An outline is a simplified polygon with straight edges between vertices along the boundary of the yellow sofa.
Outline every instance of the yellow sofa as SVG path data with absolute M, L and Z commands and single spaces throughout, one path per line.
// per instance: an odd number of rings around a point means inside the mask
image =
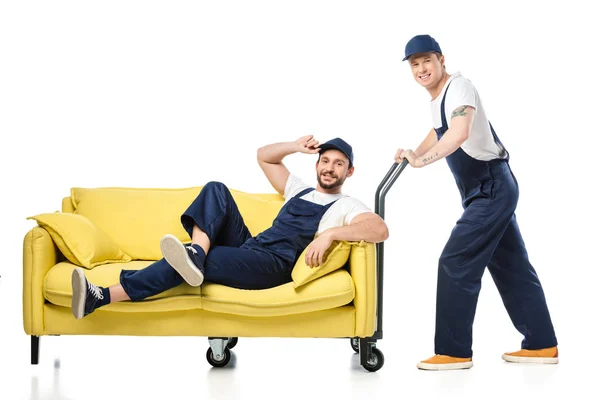
M 206 358 L 212 366 L 223 366 L 229 361 L 230 351 L 240 337 L 350 338 L 352 348 L 360 354 L 361 365 L 368 371 L 377 371 L 383 364 L 383 354 L 376 347 L 377 295 L 376 246 L 371 242 L 343 242 L 349 250 L 343 254 L 343 265 L 304 283 L 292 282 L 267 290 L 241 290 L 207 282 L 198 288 L 184 284 L 141 302 L 125 302 L 109 304 L 80 320 L 75 319 L 71 310 L 71 274 L 77 263 L 83 265 L 89 281 L 102 286 L 117 284 L 121 269 L 140 269 L 161 258 L 159 243 L 163 234 L 172 233 L 185 242 L 191 240 L 180 224 L 180 216 L 197 195 L 202 187 L 179 189 L 107 188 L 72 188 L 70 196 L 62 199 L 62 211 L 34 217 L 37 223 L 25 236 L 23 246 L 23 320 L 25 333 L 31 336 L 31 364 L 38 364 L 40 337 L 46 335 L 139 335 L 162 336 L 202 336 L 210 338 Z M 283 198 L 276 194 L 252 194 L 231 190 L 246 223 L 253 236 L 269 227 L 283 203 Z M 294 269 L 295 277 L 318 270 L 308 270 L 301 256 Z

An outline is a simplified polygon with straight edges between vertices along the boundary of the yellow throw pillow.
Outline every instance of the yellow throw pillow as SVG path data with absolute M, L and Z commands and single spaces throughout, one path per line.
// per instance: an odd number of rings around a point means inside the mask
M 307 283 L 343 267 L 348 260 L 352 244 L 346 241 L 334 241 L 323 257 L 326 259 L 322 265 L 312 268 L 305 263 L 305 257 L 307 249 L 305 249 L 298 259 L 292 272 L 292 279 L 294 283 L 294 287 L 297 288 Z
M 190 241 L 190 237 L 183 228 L 180 219 L 181 215 L 193 201 L 200 192 L 200 188 L 173 189 L 113 188 L 71 188 L 71 197 L 75 209 L 74 213 L 87 218 L 111 237 L 115 244 L 135 260 L 159 260 L 163 257 L 160 248 L 160 240 L 166 234 L 171 234 L 177 237 L 182 242 Z
M 102 264 L 127 262 L 131 261 L 131 257 L 125 253 L 114 243 L 110 237 L 87 218 L 83 216 L 74 214 L 57 212 L 42 214 L 26 218 L 30 220 L 36 220 L 39 226 L 47 230 L 63 255 L 72 263 L 90 269 Z

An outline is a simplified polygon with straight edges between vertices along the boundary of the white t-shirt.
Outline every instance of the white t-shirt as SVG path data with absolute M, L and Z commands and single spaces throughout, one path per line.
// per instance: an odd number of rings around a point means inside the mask
M 371 211 L 366 205 L 359 200 L 344 194 L 326 194 L 313 190 L 300 198 L 304 200 L 321 205 L 327 205 L 333 201 L 338 200 L 325 213 L 322 218 L 315 236 L 316 237 L 329 228 L 344 226 L 349 225 L 354 217 L 362 213 Z M 311 187 L 303 182 L 299 177 L 290 174 L 286 183 L 284 194 L 285 203 L 294 196 L 307 188 Z
M 461 146 L 462 150 L 472 157 L 479 160 L 486 161 L 497 158 L 501 158 L 502 150 L 500 146 L 495 143 L 487 117 L 477 90 L 471 82 L 462 76 L 460 71 L 450 76 L 442 91 L 437 98 L 431 101 L 431 109 L 434 127 L 439 129 L 442 125 L 442 122 L 440 110 L 443 97 L 447 87 L 452 82 L 446 96 L 445 107 L 446 120 L 449 128 L 453 127 L 451 116 L 454 110 L 464 105 L 470 106 L 475 109 L 475 113 L 471 133 L 469 137 Z

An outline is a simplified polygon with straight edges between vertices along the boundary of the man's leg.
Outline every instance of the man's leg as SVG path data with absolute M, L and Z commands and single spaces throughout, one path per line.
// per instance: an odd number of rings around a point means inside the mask
M 110 303 L 125 301 L 139 301 L 170 289 L 183 283 L 183 279 L 163 258 L 140 270 L 122 270 L 120 276 L 120 283 L 106 288 L 90 283 L 85 276 L 84 269 L 78 267 L 73 271 L 72 280 L 73 297 L 72 302 L 72 310 L 76 318 L 80 319 L 101 307 Z
M 486 220 L 484 216 L 489 214 L 485 199 L 477 203 L 485 205 L 481 207 L 475 203 L 468 207 L 454 228 L 439 260 L 437 291 L 435 347 L 435 354 L 447 355 L 453 357 L 468 358 L 472 357 L 472 330 L 481 284 L 481 280 L 486 267 L 493 253 L 505 230 L 509 219 L 501 215 L 496 215 Z
M 183 214 L 181 218 L 182 225 L 192 239 L 192 243 L 200 245 L 207 254 L 211 246 L 224 246 L 239 247 L 252 236 L 244 222 L 243 218 L 232 195 L 227 186 L 219 182 L 209 182 L 202 189 L 199 195 Z
M 193 286 L 199 286 L 204 278 L 204 265 L 206 257 L 210 250 L 211 246 L 221 246 L 238 247 L 251 237 L 250 233 L 228 188 L 220 182 L 209 182 L 203 188 L 198 196 L 181 217 L 181 221 L 184 228 L 192 239 L 190 246 L 185 246 L 174 235 L 165 235 L 161 241 L 161 250 L 166 260 L 185 280 L 189 284 Z
M 525 245 L 514 214 L 509 225 L 492 257 L 488 267 L 491 275 L 498 289 L 506 309 L 515 327 L 524 337 L 521 345 L 522 351 L 506 354 L 502 357 L 507 361 L 553 363 L 558 362 L 557 340 L 542 286 L 535 270 L 529 260 Z
M 481 280 L 486 267 L 508 224 L 511 213 L 511 193 L 500 193 L 494 198 L 477 198 L 468 205 L 453 230 L 439 260 L 436 307 L 435 344 L 435 356 L 417 363 L 418 368 L 433 370 L 471 368 L 472 364 L 472 328 L 481 285 Z
M 211 249 L 206 259 L 205 266 L 205 273 L 206 281 L 240 289 L 254 290 L 272 288 L 286 283 L 291 282 L 291 271 L 294 266 L 287 266 L 282 262 L 273 256 L 267 253 L 243 247 L 239 248 L 237 247 L 217 246 Z

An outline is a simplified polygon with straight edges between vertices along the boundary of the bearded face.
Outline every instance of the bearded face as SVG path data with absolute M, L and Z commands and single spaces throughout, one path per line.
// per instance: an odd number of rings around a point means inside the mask
M 316 166 L 317 178 L 319 184 L 321 188 L 328 190 L 334 189 L 342 186 L 346 178 L 352 174 L 353 168 L 349 166 L 349 160 L 342 152 L 335 150 L 329 150 L 322 153 Z

